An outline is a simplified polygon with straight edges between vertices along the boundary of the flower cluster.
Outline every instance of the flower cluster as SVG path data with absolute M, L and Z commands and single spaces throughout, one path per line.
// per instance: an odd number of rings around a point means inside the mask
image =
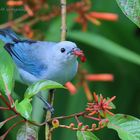
M 118 15 L 111 13 L 94 12 L 86 12 L 81 9 L 80 13 L 79 11 L 79 15 L 76 19 L 76 22 L 80 23 L 82 26 L 82 30 L 85 31 L 87 30 L 87 24 L 89 20 L 92 24 L 98 25 L 97 26 L 101 25 L 101 22 L 99 20 L 113 21 L 117 21 L 118 19 Z
M 14 12 L 12 11 L 9 12 L 9 17 L 8 15 L 9 20 L 10 21 L 5 24 L 0 25 L 0 28 L 9 27 L 9 26 L 13 28 L 16 31 L 20 33 L 21 33 L 29 38 L 35 38 L 36 36 L 36 34 L 32 26 L 41 21 L 45 22 L 48 21 L 49 21 L 58 16 L 61 14 L 61 8 L 56 5 L 51 6 L 44 0 L 38 0 L 40 1 L 34 0 L 28 0 L 30 1 L 24 0 L 8 0 L 7 2 L 7 6 L 12 7 L 23 7 L 26 12 L 26 14 L 16 19 L 14 19 Z M 71 3 L 67 5 L 67 13 L 74 12 L 78 14 L 77 18 L 74 20 L 82 25 L 82 30 L 85 31 L 87 30 L 87 26 L 88 22 L 90 22 L 96 25 L 100 25 L 102 23 L 98 20 L 102 20 L 115 21 L 119 18 L 118 17 L 116 14 L 110 13 L 103 13 L 95 11 L 90 11 L 92 5 L 91 0 L 79 0 L 81 1 Z
M 27 0 L 29 1 L 25 0 L 17 0 L 19 1 L 15 0 L 8 0 L 7 3 L 8 6 L 12 7 L 23 6 L 28 15 L 32 17 L 33 16 L 37 13 L 35 12 L 41 10 L 41 8 L 48 8 L 48 4 L 44 2 L 46 1 L 44 0 L 38 0 L 40 1 L 32 0 Z
M 104 98 L 103 97 L 100 93 L 100 96 L 96 95 L 96 93 L 93 94 L 94 98 L 94 102 L 92 102 L 88 103 L 86 110 L 88 112 L 88 116 L 92 116 L 96 114 L 97 114 L 99 119 L 101 119 L 101 112 L 103 113 L 102 116 L 105 117 L 106 117 L 106 114 L 114 115 L 113 113 L 108 110 L 110 110 L 114 108 L 109 104 L 117 97 L 115 96 L 114 96 L 111 98 L 107 100 L 108 99 Z
M 78 130 L 83 131 L 96 131 L 103 128 L 107 125 L 108 121 L 109 121 L 107 117 L 108 117 L 107 114 L 113 116 L 111 115 L 115 115 L 109 110 L 113 109 L 112 102 L 116 97 L 114 95 L 112 98 L 108 99 L 104 98 L 102 95 L 98 96 L 95 92 L 93 95 L 94 100 L 91 102 L 87 103 L 87 108 L 86 106 L 85 111 L 78 113 L 73 114 L 68 116 L 57 117 L 53 118 L 50 120 L 48 120 L 52 122 L 52 131 L 57 128 L 59 127 L 61 128 L 65 128 L 70 129 L 76 131 Z M 68 125 L 62 125 L 59 120 L 64 119 L 68 119 L 71 118 L 75 118 L 75 119 L 77 122 L 77 124 L 71 123 Z M 82 118 L 93 120 L 91 121 L 95 121 L 98 123 L 93 122 L 91 126 L 85 124 L 79 120 L 79 117 L 84 117 Z
M 21 118 L 21 120 L 12 125 L 1 137 L 0 135 L 0 139 L 5 139 L 5 138 L 9 132 L 19 124 L 27 122 L 34 125 L 39 126 L 41 126 L 52 123 L 52 129 L 51 127 L 50 132 L 57 128 L 63 128 L 70 129 L 76 131 L 96 131 L 101 129 L 105 127 L 107 124 L 109 120 L 108 119 L 108 115 L 115 115 L 110 111 L 115 108 L 113 108 L 113 104 L 112 101 L 117 97 L 113 96 L 112 98 L 108 99 L 104 98 L 101 94 L 100 96 L 96 95 L 96 93 L 93 94 L 93 100 L 92 102 L 88 102 L 86 107 L 84 111 L 82 112 L 72 114 L 68 116 L 62 116 L 51 118 L 47 120 L 46 119 L 43 123 L 39 124 L 33 121 L 28 120 L 18 113 L 15 107 L 13 107 L 13 99 L 9 94 L 8 100 L 8 102 L 5 97 L 0 93 L 0 99 L 5 103 L 6 107 L 1 105 L 0 110 L 7 110 L 11 111 L 16 115 L 11 116 L 5 120 L 0 123 L 0 125 L 1 127 L 8 122 L 16 118 Z M 73 118 L 76 120 L 77 124 L 76 124 L 72 122 L 68 125 L 64 125 L 60 123 L 60 120 L 67 119 L 71 119 L 69 118 Z M 94 122 L 90 126 L 80 121 L 81 116 L 82 117 L 85 119 L 88 119 L 93 121 Z

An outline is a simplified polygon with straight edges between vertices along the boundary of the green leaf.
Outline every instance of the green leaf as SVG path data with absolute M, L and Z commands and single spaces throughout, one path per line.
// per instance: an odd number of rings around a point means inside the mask
M 43 90 L 51 89 L 62 88 L 66 88 L 64 86 L 56 82 L 49 80 L 43 80 L 39 81 L 35 83 L 28 87 L 24 95 L 25 98 L 30 98 L 35 95 L 39 92 Z
M 15 105 L 17 112 L 19 112 L 22 116 L 28 120 L 31 119 L 32 107 L 31 102 L 30 104 L 30 99 L 24 98 L 26 99 L 23 99 L 19 104 L 17 100 L 15 103 Z
M 4 45 L 0 40 L 0 89 L 2 92 L 2 94 L 8 94 L 8 93 L 10 94 L 12 90 L 14 82 L 13 78 L 14 76 L 14 65 L 12 60 L 9 54 L 5 51 L 3 47 Z
M 20 129 L 18 130 L 16 140 L 38 140 L 38 133 L 37 128 L 33 125 L 27 123 L 23 125 L 22 125 Z
M 116 115 L 109 118 L 108 128 L 109 128 L 113 129 L 117 131 L 119 136 L 122 140 L 140 140 L 140 120 L 132 116 L 128 115 L 120 114 L 116 114 Z
M 78 140 L 99 140 L 99 138 L 95 136 L 92 132 L 84 131 L 77 131 L 77 136 Z
M 96 48 L 103 51 L 115 56 L 119 57 L 130 62 L 132 62 L 136 64 L 140 65 L 140 55 L 135 53 L 135 52 L 132 51 L 127 49 L 116 43 L 102 36 L 98 35 L 94 33 L 84 32 L 78 31 L 74 31 L 70 33 L 69 36 L 71 38 L 79 41 L 91 46 L 92 47 Z
M 139 27 L 140 27 L 140 0 L 116 0 L 119 6 L 125 15 Z

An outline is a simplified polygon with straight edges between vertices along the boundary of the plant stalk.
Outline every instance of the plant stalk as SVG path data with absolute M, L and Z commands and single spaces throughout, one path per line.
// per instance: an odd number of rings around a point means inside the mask
M 66 38 L 66 34 L 67 30 L 66 25 L 66 9 L 67 11 L 66 6 L 66 0 L 60 0 L 61 4 L 61 41 L 64 41 Z M 47 140 L 51 140 L 52 138 L 51 134 L 52 132 L 50 127 L 48 123 L 45 125 L 45 139 Z M 54 96 L 54 89 L 50 95 L 49 93 L 49 100 L 51 105 L 53 106 Z M 49 111 L 47 111 L 46 117 L 46 121 L 51 119 L 51 112 Z

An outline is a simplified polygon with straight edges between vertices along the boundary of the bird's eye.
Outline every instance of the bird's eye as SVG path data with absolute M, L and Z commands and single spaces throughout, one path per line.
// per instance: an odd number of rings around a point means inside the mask
M 61 52 L 64 53 L 66 51 L 65 48 L 61 48 Z

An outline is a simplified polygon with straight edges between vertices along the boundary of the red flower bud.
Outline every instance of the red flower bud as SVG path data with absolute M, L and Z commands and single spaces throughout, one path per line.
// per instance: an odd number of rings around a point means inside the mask
M 87 125 L 86 125 L 84 126 L 84 130 L 86 130 L 90 127 Z
M 75 124 L 73 123 L 72 122 L 69 126 L 71 127 L 69 128 L 73 128 Z
M 83 123 L 81 122 L 79 123 L 78 124 L 78 129 L 81 129 L 83 125 Z
M 52 119 L 52 124 L 54 128 L 58 128 L 59 126 L 59 120 L 55 119 L 53 121 Z

